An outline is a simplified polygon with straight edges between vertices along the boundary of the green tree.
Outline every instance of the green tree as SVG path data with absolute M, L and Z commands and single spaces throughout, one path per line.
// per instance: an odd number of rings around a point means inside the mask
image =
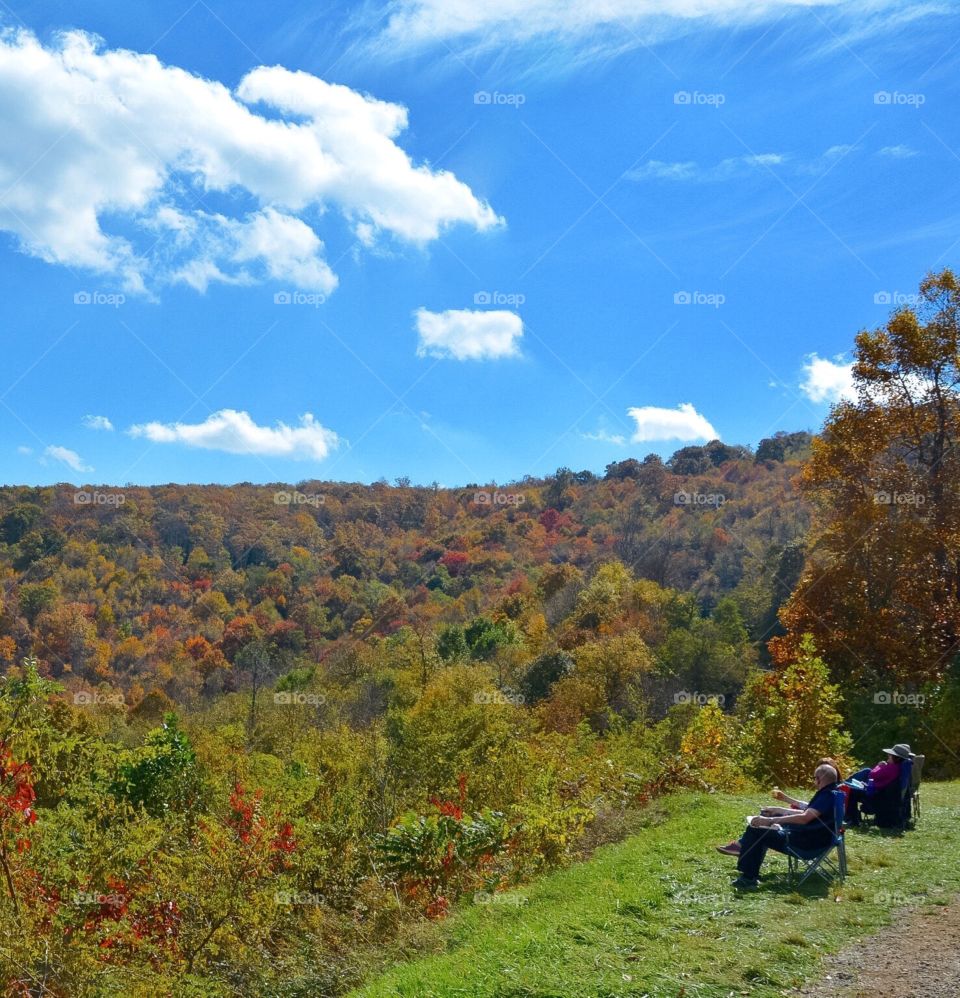
M 58 597 L 58 591 L 55 584 L 50 580 L 37 583 L 26 583 L 20 586 L 18 598 L 18 604 L 21 611 L 31 626 L 33 625 L 40 614 L 54 605 Z
M 748 682 L 737 704 L 737 713 L 742 725 L 744 747 L 748 765 L 758 778 L 774 780 L 787 786 L 808 784 L 817 762 L 821 757 L 832 757 L 842 761 L 847 755 L 853 742 L 843 728 L 842 699 L 839 687 L 831 682 L 828 667 L 817 654 L 812 637 L 806 634 L 801 643 L 797 659 L 785 666 L 768 672 L 756 672 Z
M 463 628 L 458 625 L 446 625 L 441 629 L 437 638 L 436 647 L 437 653 L 444 662 L 458 661 L 466 657 L 468 650 Z
M 534 704 L 548 697 L 554 685 L 563 678 L 573 673 L 576 661 L 567 653 L 562 651 L 553 651 L 544 654 L 533 660 L 527 668 L 520 684 L 521 691 L 527 704 Z
M 168 813 L 192 813 L 204 808 L 207 790 L 193 749 L 175 714 L 167 713 L 160 727 L 147 734 L 142 747 L 131 751 L 128 757 L 119 763 L 112 787 L 113 795 L 155 817 L 161 817 Z

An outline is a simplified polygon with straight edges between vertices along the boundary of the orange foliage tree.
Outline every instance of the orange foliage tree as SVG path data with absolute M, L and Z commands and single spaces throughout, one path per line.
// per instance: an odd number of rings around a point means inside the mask
M 960 405 L 960 283 L 951 271 L 928 275 L 920 285 L 919 305 L 898 309 L 881 329 L 858 334 L 853 374 L 857 399 L 836 404 L 801 476 L 801 491 L 815 504 L 816 520 L 808 562 L 796 588 L 780 616 L 789 634 L 770 643 L 775 661 L 784 662 L 796 656 L 802 635 L 809 632 L 839 678 L 849 681 L 913 684 L 941 679 L 960 641 Z

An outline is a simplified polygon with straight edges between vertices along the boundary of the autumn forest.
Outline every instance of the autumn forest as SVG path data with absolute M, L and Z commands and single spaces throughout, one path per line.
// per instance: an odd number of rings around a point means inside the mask
M 960 463 L 955 452 L 960 428 L 960 285 L 949 270 L 925 278 L 918 301 L 855 340 L 857 401 L 840 401 L 819 433 L 777 433 L 752 448 L 713 442 L 610 463 L 602 473 L 561 468 L 549 477 L 447 488 L 410 482 L 131 486 L 0 487 L 0 921 L 16 929 L 0 939 L 0 980 L 7 994 L 331 995 L 345 993 L 472 893 L 491 897 L 628 834 L 652 799 L 679 788 L 736 790 L 769 779 L 796 786 L 819 755 L 868 762 L 893 741 L 924 746 L 928 778 L 960 776 Z

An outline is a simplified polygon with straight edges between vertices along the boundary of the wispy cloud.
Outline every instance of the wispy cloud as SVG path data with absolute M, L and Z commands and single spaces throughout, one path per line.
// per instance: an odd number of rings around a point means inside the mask
M 809 47 L 807 58 L 814 59 L 839 53 L 859 59 L 856 52 L 859 47 L 880 37 L 896 37 L 913 28 L 914 23 L 925 18 L 955 13 L 951 0 L 879 0 L 875 2 L 864 0 L 860 3 L 852 2 L 843 6 L 835 5 L 836 14 L 828 32 L 824 32 L 818 45 Z
M 882 20 L 868 17 L 869 28 L 863 24 L 866 13 L 917 5 L 915 0 L 609 0 L 600 4 L 586 4 L 571 0 L 490 0 L 482 5 L 469 0 L 397 0 L 389 9 L 389 19 L 373 44 L 377 52 L 392 56 L 429 47 L 464 53 L 524 45 L 552 46 L 554 53 L 571 51 L 577 60 L 602 58 L 697 30 L 746 27 L 768 22 L 788 14 L 814 9 L 835 13 L 838 29 L 845 32 L 847 22 L 855 23 L 859 32 L 880 30 Z
M 621 446 L 625 444 L 626 439 L 623 435 L 617 434 L 612 434 L 602 429 L 595 432 L 581 432 L 581 437 L 587 440 Z
M 86 464 L 77 452 L 62 446 L 54 445 L 45 447 L 44 453 L 44 457 L 52 459 L 66 465 L 74 471 L 80 473 L 90 472 L 94 470 L 92 467 Z
M 890 146 L 885 146 L 878 151 L 878 155 L 896 159 L 902 159 L 911 158 L 919 154 L 917 151 L 906 145 L 901 144 Z
M 855 148 L 854 144 L 843 143 L 830 146 L 820 154 L 811 158 L 797 161 L 797 173 L 808 175 L 817 175 L 825 173 L 835 167 L 840 161 L 854 152 Z
M 718 182 L 747 176 L 779 168 L 800 174 L 812 175 L 821 174 L 834 167 L 838 162 L 854 152 L 855 145 L 840 143 L 831 146 L 811 158 L 806 159 L 790 153 L 765 153 L 726 158 L 714 164 L 702 164 L 692 160 L 668 161 L 652 159 L 626 173 L 625 178 L 633 181 L 656 180 L 684 182 Z M 917 155 L 915 150 L 903 144 L 883 147 L 876 151 L 877 155 L 892 158 L 907 158 Z
M 625 175 L 626 179 L 637 181 L 649 179 L 657 179 L 679 181 L 698 181 L 702 182 L 719 181 L 747 175 L 755 171 L 768 169 L 783 164 L 789 157 L 778 153 L 766 153 L 728 158 L 712 165 L 702 166 L 694 161 L 669 162 L 650 160 L 641 166 L 628 171 Z

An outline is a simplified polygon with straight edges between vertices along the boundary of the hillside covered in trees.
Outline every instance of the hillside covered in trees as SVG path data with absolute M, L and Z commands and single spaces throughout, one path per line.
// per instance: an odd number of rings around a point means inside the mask
M 603 477 L 561 469 L 550 479 L 449 489 L 382 483 L 368 486 L 306 481 L 295 486 L 219 486 L 3 488 L 0 493 L 0 665 L 9 666 L 36 653 L 44 673 L 78 689 L 110 688 L 135 710 L 147 695 L 180 703 L 248 686 L 304 669 L 325 671 L 366 655 L 412 654 L 426 673 L 451 660 L 504 658 L 516 671 L 550 645 L 566 651 L 635 626 L 619 612 L 626 589 L 638 582 L 634 615 L 670 608 L 645 638 L 657 645 L 678 624 L 707 644 L 711 618 L 725 620 L 736 655 L 749 662 L 740 645 L 761 644 L 776 630 L 776 611 L 798 577 L 808 513 L 792 486 L 810 436 L 783 434 L 762 442 L 756 454 L 718 443 L 681 449 L 665 464 L 655 456 L 611 464 Z M 681 683 L 709 680 L 704 653 L 683 647 L 676 636 L 661 657 L 663 671 Z
M 562 469 L 549 479 L 456 488 L 304 482 L 290 485 L 5 488 L 0 495 L 0 854 L 2 919 L 17 930 L 0 937 L 0 973 L 16 993 L 339 994 L 423 918 L 438 919 L 465 892 L 488 896 L 626 833 L 634 808 L 673 787 L 742 784 L 726 750 L 739 737 L 730 710 L 755 710 L 768 696 L 756 683 L 778 610 L 799 575 L 807 511 L 794 486 L 810 437 L 800 433 L 764 441 L 757 453 L 716 443 L 610 466 L 602 478 Z M 811 661 L 809 695 L 834 700 L 824 667 Z M 827 711 L 824 737 L 840 752 L 839 715 Z M 763 767 L 763 727 L 746 733 Z M 781 760 L 797 772 L 806 759 Z

